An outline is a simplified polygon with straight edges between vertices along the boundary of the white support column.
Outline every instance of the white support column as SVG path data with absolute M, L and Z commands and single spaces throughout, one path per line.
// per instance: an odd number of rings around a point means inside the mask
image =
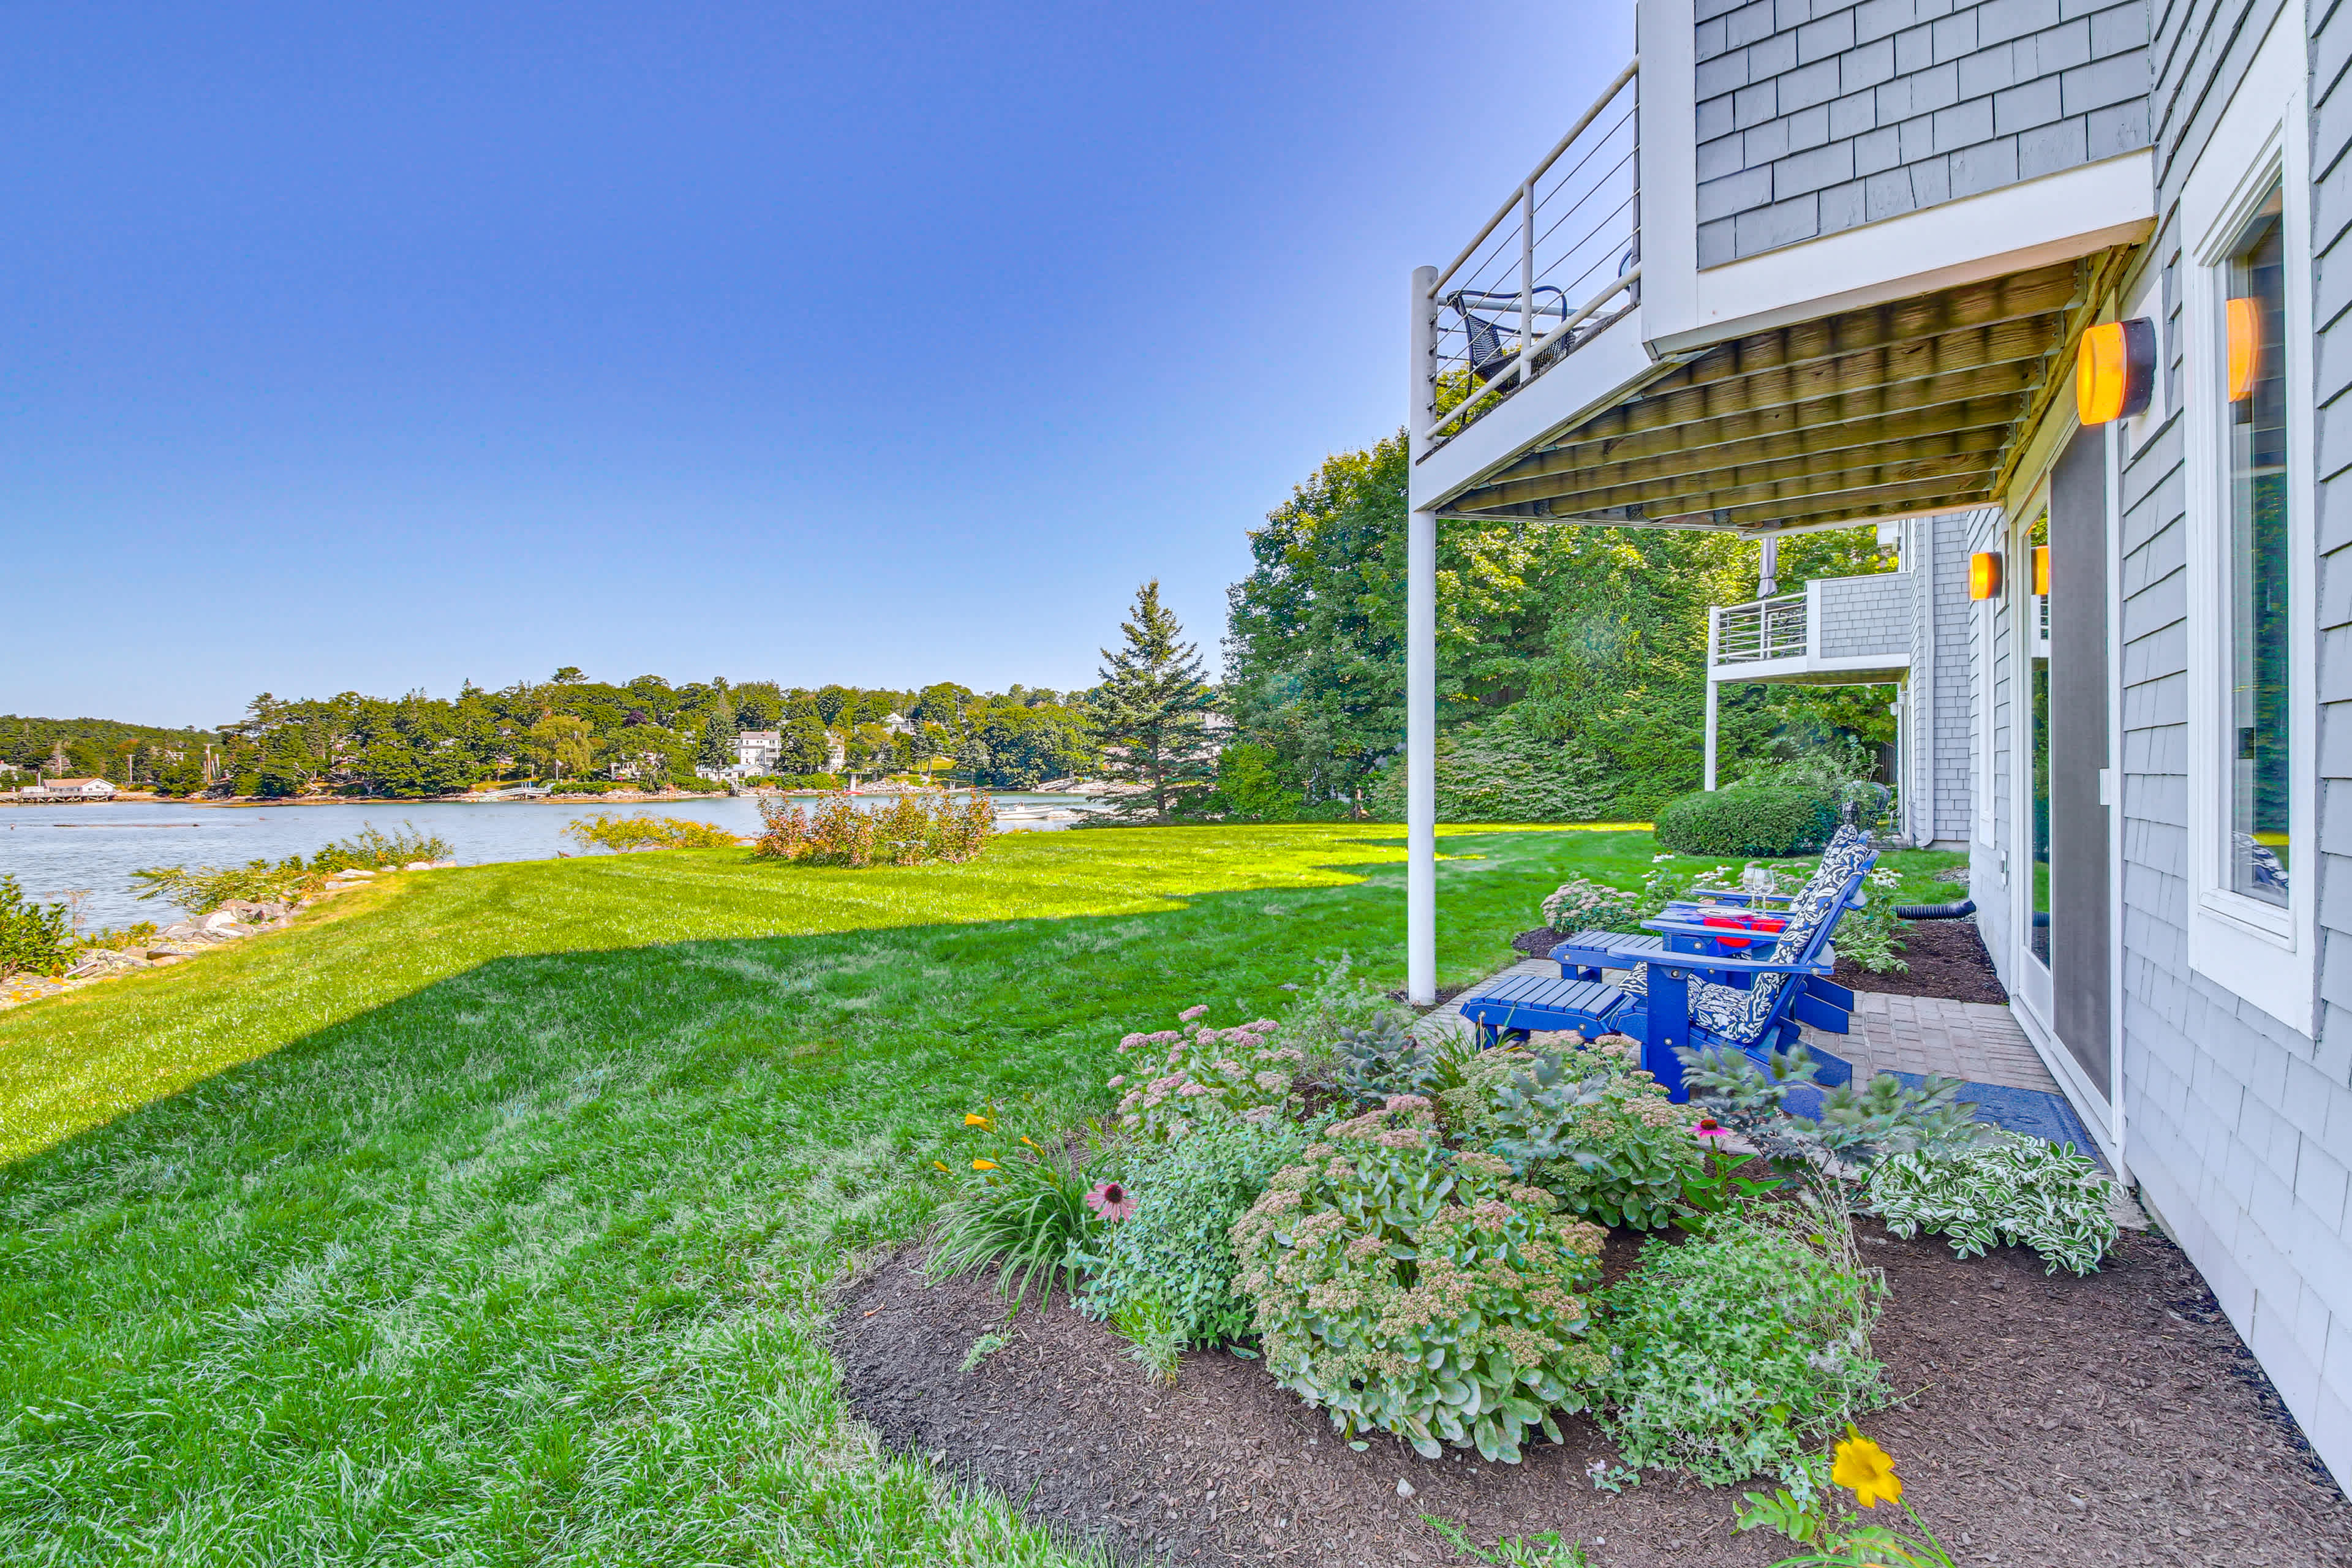
M 1711 793 L 1717 789 L 1718 744 L 1718 684 L 1712 675 L 1718 655 L 1720 606 L 1710 606 L 1708 612 L 1706 704 L 1705 708 L 1704 789 Z
M 1408 542 L 1407 688 L 1407 996 L 1416 1005 L 1436 1002 L 1434 835 L 1435 511 L 1417 507 L 1410 514 Z M 1437 279 L 1434 268 L 1422 268 L 1414 272 L 1411 292 L 1412 336 L 1409 383 L 1412 458 L 1419 458 L 1433 415 L 1431 378 L 1434 358 L 1434 314 L 1428 294 Z

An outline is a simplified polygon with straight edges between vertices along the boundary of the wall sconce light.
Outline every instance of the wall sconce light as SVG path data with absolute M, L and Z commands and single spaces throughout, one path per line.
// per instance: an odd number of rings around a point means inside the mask
M 1998 597 L 2001 590 L 2003 557 L 1998 552 L 1976 552 L 1970 556 L 1969 584 L 1969 598 L 1973 601 L 1988 601 Z
M 2226 300 L 2227 400 L 2231 403 L 2240 402 L 2251 396 L 2262 365 L 2262 303 L 2254 298 L 2233 298 Z
M 2152 321 L 2143 318 L 2096 324 L 2084 331 L 2078 353 L 2076 382 L 2078 414 L 2083 426 L 2095 426 L 2144 412 L 2151 401 L 2156 368 L 2156 334 Z M 2233 346 L 2236 317 L 2231 316 Z
M 2050 548 L 2045 545 L 2033 548 L 2032 568 L 2032 594 L 2046 598 L 2050 593 Z

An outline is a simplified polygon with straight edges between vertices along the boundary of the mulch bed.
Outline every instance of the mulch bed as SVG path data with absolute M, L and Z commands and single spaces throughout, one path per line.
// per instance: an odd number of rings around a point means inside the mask
M 1900 956 L 1909 966 L 1907 970 L 1868 971 L 1842 957 L 1836 962 L 1834 982 L 1854 990 L 1972 1003 L 2004 1005 L 2010 1000 L 1998 977 L 1973 919 L 1902 921 Z
M 1731 1531 L 1737 1493 L 1654 1478 L 1618 1496 L 1594 1489 L 1584 1467 L 1614 1452 L 1589 1419 L 1564 1422 L 1565 1444 L 1535 1447 L 1519 1466 L 1485 1464 L 1475 1454 L 1426 1462 L 1384 1436 L 1352 1452 L 1324 1419 L 1268 1383 L 1258 1365 L 1219 1352 L 1187 1355 L 1176 1387 L 1154 1385 L 1112 1333 L 1055 1302 L 1019 1313 L 1008 1346 L 966 1374 L 959 1364 L 974 1338 L 1004 1326 L 1005 1301 L 974 1280 L 925 1288 L 912 1254 L 898 1254 L 841 1291 L 834 1348 L 852 1407 L 892 1445 L 1014 1499 L 1035 1522 L 1108 1542 L 1129 1561 L 1328 1568 L 1462 1562 L 1417 1516 L 1425 1511 L 1454 1521 L 1476 1541 L 1550 1530 L 1586 1543 L 1594 1568 L 1753 1568 L 1790 1553 L 1789 1542 Z M 1910 1500 L 1965 1563 L 2119 1568 L 2141 1564 L 2352 1565 L 2352 1512 L 2182 1254 L 2156 1234 L 2127 1233 L 2106 1269 L 2086 1279 L 2045 1277 L 2033 1256 L 2017 1249 L 1961 1262 L 1939 1238 L 1897 1241 L 1864 1221 L 1864 1254 L 1888 1274 L 1893 1294 L 1874 1342 L 1904 1404 L 1867 1417 L 1865 1428 L 1893 1453 Z M 1622 1234 L 1611 1241 L 1612 1273 L 1629 1263 L 1637 1242 Z
M 1838 959 L 1833 979 L 1849 989 L 1973 1003 L 2006 1004 L 2008 999 L 1972 919 L 1904 921 L 1902 956 L 1910 968 L 1882 973 L 1863 969 L 1848 958 Z M 1542 957 L 1570 934 L 1545 927 L 1519 933 L 1509 945 L 1525 956 Z

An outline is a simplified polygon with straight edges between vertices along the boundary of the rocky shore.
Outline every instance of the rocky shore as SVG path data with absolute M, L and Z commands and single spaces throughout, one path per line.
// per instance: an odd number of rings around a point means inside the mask
M 147 941 L 130 948 L 91 947 L 81 950 L 78 963 L 58 977 L 21 973 L 0 979 L 0 1010 L 134 973 L 182 963 L 242 940 L 286 927 L 301 911 L 352 888 L 370 884 L 384 872 L 355 868 L 334 873 L 318 893 L 290 905 L 231 900 L 198 917 L 164 926 Z M 456 865 L 454 861 L 419 862 L 396 868 L 404 871 L 438 869 Z

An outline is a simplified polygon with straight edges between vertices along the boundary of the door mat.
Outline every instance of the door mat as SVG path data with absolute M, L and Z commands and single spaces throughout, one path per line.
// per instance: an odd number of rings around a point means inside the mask
M 2069 1143 L 2105 1170 L 2109 1169 L 2094 1139 L 2063 1095 L 2046 1091 L 1964 1081 L 1955 1098 L 1976 1105 L 1975 1120 L 2061 1145 Z M 1923 1075 L 1897 1071 L 1892 1075 L 1907 1087 L 1917 1089 L 1925 1080 Z

